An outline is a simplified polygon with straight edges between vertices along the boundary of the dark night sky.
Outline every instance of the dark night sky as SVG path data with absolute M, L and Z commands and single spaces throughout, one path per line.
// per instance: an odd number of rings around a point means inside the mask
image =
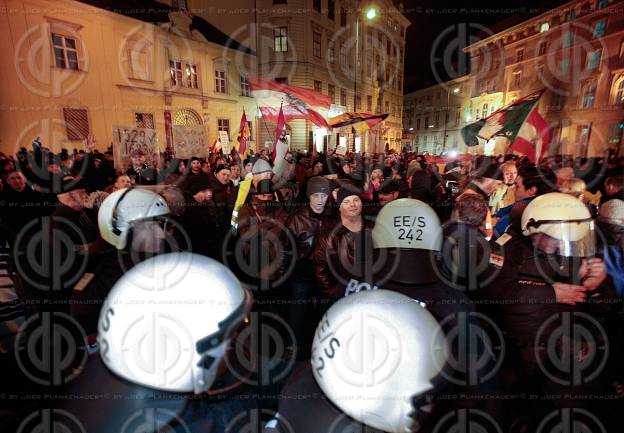
M 489 29 L 494 33 L 517 24 L 569 1 L 563 0 L 523 0 L 484 0 L 474 1 L 432 0 L 416 1 L 404 1 L 404 13 L 412 24 L 408 27 L 406 37 L 405 71 L 404 94 L 468 73 L 466 56 L 458 62 L 458 54 L 471 38 L 475 38 Z

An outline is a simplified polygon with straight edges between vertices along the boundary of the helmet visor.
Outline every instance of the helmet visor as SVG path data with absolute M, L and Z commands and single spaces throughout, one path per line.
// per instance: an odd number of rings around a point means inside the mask
M 596 251 L 596 233 L 594 221 L 590 218 L 587 219 L 567 221 L 561 220 L 543 221 L 531 224 L 538 229 L 537 231 L 548 236 L 548 239 L 541 243 L 538 247 L 548 253 L 556 253 L 562 256 L 569 257 L 591 257 L 595 255 Z M 552 250 L 556 248 L 556 252 Z

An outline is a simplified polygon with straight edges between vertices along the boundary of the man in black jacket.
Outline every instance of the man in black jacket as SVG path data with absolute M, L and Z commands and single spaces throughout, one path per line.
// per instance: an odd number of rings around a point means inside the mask
M 328 180 L 323 177 L 318 176 L 310 179 L 307 184 L 307 196 L 309 200 L 309 204 L 296 210 L 287 221 L 286 226 L 295 238 L 297 261 L 289 282 L 286 286 L 289 291 L 288 297 L 292 302 L 287 308 L 286 319 L 295 334 L 297 340 L 300 344 L 299 354 L 301 359 L 308 358 L 311 339 L 314 330 L 308 324 L 317 322 L 319 318 L 315 317 L 312 305 L 316 282 L 312 257 L 320 232 L 330 227 L 331 220 L 324 211 L 330 193 Z

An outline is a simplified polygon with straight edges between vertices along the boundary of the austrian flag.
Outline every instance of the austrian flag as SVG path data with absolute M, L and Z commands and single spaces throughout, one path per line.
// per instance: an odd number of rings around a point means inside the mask
M 543 89 L 513 102 L 489 115 L 489 116 L 462 128 L 461 133 L 467 146 L 475 146 L 498 136 L 507 138 L 510 150 L 525 155 L 533 162 L 539 162 L 548 147 L 550 137 L 548 125 L 536 109 L 537 104 L 544 91 Z
M 247 81 L 254 97 L 265 121 L 276 124 L 281 110 L 286 122 L 296 119 L 303 119 L 308 120 L 321 127 L 331 130 L 331 126 L 327 122 L 326 117 L 331 104 L 330 97 L 310 89 L 283 84 L 267 78 L 254 76 L 248 76 Z

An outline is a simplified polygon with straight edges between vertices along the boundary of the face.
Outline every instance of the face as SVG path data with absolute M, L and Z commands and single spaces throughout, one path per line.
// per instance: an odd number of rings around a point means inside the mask
M 253 163 L 250 162 L 245 165 L 245 170 L 247 173 L 251 173 L 253 169 Z
M 118 177 L 117 181 L 115 183 L 115 187 L 118 189 L 129 188 L 131 185 L 131 181 L 128 175 L 123 175 Z
M 219 182 L 225 185 L 226 184 L 230 181 L 231 171 L 228 169 L 223 169 L 216 173 L 215 176 Z
M 378 180 L 382 178 L 383 174 L 382 170 L 378 169 L 374 169 L 371 174 L 371 179 L 376 180 Z
M 340 211 L 341 217 L 350 218 L 356 217 L 361 215 L 362 207 L 362 203 L 360 197 L 355 195 L 353 195 L 345 198 L 341 204 Z
M 132 165 L 135 166 L 139 166 L 143 165 L 146 159 L 147 158 L 143 155 L 135 155 L 131 157 Z
M 87 194 L 85 189 L 78 189 L 70 192 L 73 200 L 84 205 L 85 202 L 88 198 L 88 194 Z
M 517 201 L 522 200 L 526 198 L 534 196 L 534 188 L 530 188 L 529 190 L 525 189 L 522 178 L 521 176 L 517 176 L 515 182 L 515 188 L 514 195 L 515 193 L 515 198 Z
M 132 250 L 154 254 L 161 252 L 161 248 L 162 242 L 165 238 L 165 234 L 163 229 L 158 221 L 150 221 L 146 222 L 143 222 L 136 225 L 133 230 Z
M 184 172 L 184 171 L 186 167 L 184 161 L 179 161 L 178 169 L 180 172 Z
M 94 165 L 96 169 L 99 169 L 101 165 L 101 160 L 97 159 L 94 160 Z
M 273 199 L 273 195 L 271 194 L 256 194 L 255 197 L 257 200 L 262 201 L 270 201 Z
M 212 190 L 210 189 L 205 189 L 207 190 L 200 191 L 196 193 L 193 197 L 197 202 L 202 203 L 208 201 L 212 199 Z
M 205 162 L 202 165 L 202 172 L 206 174 L 209 174 L 211 170 L 211 167 L 209 163 Z
M 351 166 L 349 164 L 345 164 L 345 166 L 344 164 L 342 168 L 344 172 L 344 173 L 349 174 L 351 173 Z
M 26 186 L 26 182 L 25 178 L 22 173 L 18 172 L 15 172 L 10 174 L 7 178 L 7 184 L 13 189 L 18 192 L 22 192 L 25 188 Z
M 518 174 L 517 168 L 514 166 L 504 167 L 503 173 L 504 179 L 504 183 L 509 186 L 513 185 L 515 184 L 515 180 Z
M 237 178 L 239 177 L 241 173 L 240 166 L 236 165 L 233 165 L 231 168 L 231 177 L 233 178 Z
M 191 169 L 193 173 L 199 173 L 201 169 L 201 162 L 197 160 L 195 160 L 191 162 Z
M 556 173 L 557 180 L 558 186 L 562 181 L 566 180 L 569 180 L 574 178 L 574 171 L 572 167 L 566 167 L 559 169 Z
M 324 210 L 328 197 L 328 195 L 323 193 L 315 193 L 310 196 L 310 208 L 317 214 L 321 214 Z
M 536 233 L 531 235 L 531 240 L 534 247 L 547 254 L 556 254 L 559 249 L 559 242 L 555 239 L 549 236 L 542 233 Z
M 382 205 L 384 205 L 394 200 L 398 197 L 398 191 L 396 191 L 391 193 L 385 194 L 381 192 L 379 194 L 379 200 Z

